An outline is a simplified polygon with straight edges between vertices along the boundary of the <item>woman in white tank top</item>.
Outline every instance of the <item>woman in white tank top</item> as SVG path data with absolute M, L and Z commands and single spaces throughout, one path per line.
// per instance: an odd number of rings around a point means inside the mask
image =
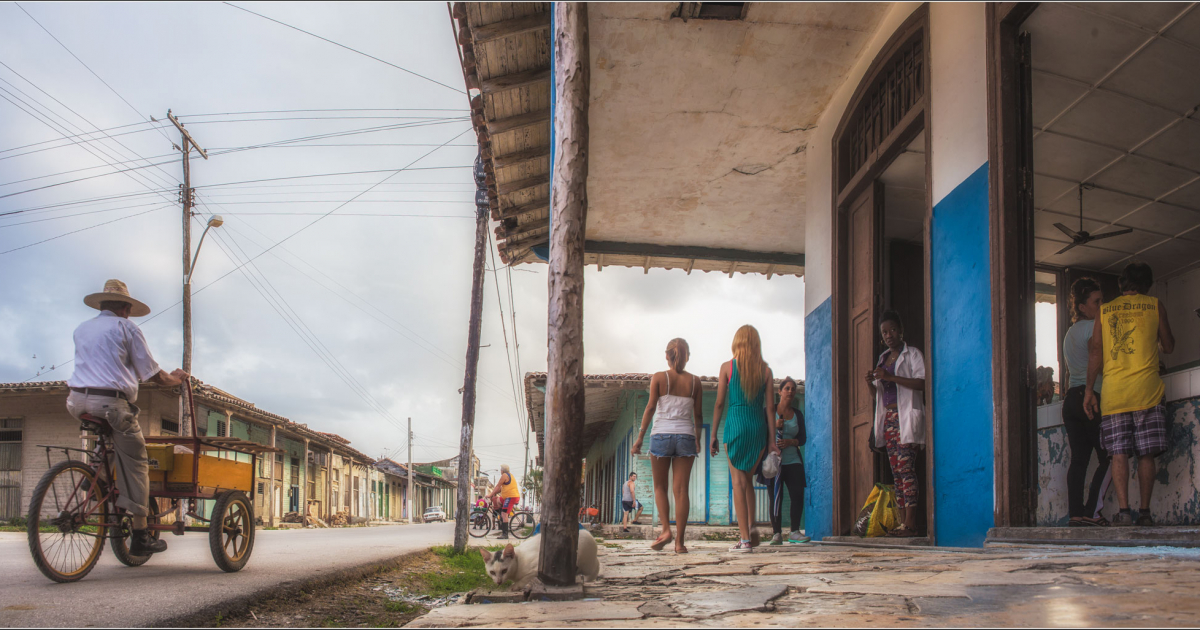
M 656 552 L 675 539 L 675 553 L 688 553 L 684 541 L 690 505 L 688 493 L 692 466 L 701 448 L 703 419 L 702 408 L 702 388 L 698 378 L 684 370 L 689 354 L 687 342 L 679 337 L 670 341 L 666 350 L 666 357 L 669 367 L 668 371 L 655 373 L 651 379 L 648 400 L 638 437 L 630 450 L 633 455 L 640 455 L 645 434 L 653 419 L 650 450 L 656 510 L 663 531 L 651 546 Z M 674 493 L 675 505 L 676 534 L 673 538 L 670 526 L 670 490 Z M 668 488 L 669 477 L 673 478 L 673 488 Z

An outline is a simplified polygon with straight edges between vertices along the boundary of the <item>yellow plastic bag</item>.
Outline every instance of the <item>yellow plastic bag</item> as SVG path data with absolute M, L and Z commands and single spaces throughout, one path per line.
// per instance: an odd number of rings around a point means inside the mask
M 864 537 L 881 537 L 898 525 L 900 521 L 898 509 L 895 502 L 895 492 L 893 486 L 876 483 L 856 520 L 854 528 L 855 533 Z

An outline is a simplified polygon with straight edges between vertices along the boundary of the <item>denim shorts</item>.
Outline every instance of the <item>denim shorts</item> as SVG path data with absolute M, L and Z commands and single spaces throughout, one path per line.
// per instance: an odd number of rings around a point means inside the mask
M 657 457 L 694 457 L 698 456 L 695 436 L 691 434 L 655 434 L 651 436 L 650 455 Z

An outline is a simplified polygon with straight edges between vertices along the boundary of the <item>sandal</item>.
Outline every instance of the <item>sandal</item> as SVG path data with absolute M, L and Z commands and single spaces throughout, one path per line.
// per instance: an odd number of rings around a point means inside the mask
M 653 551 L 661 551 L 665 546 L 665 545 L 673 540 L 673 535 L 668 532 L 665 539 L 660 535 L 650 547 Z
M 690 553 L 686 546 L 682 545 L 675 545 L 675 554 L 685 554 Z
M 914 530 L 909 529 L 903 524 L 886 533 L 886 537 L 900 538 L 913 537 L 917 537 L 918 533 Z

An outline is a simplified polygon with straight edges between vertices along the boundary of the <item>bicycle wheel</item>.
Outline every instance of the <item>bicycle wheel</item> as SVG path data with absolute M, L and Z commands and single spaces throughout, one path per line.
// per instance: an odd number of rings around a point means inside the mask
M 37 567 L 47 578 L 61 583 L 78 581 L 88 574 L 95 566 L 102 552 L 107 529 L 105 517 L 107 497 L 98 496 L 98 485 L 93 467 L 78 461 L 66 461 L 55 465 L 43 476 L 35 488 L 31 499 L 27 530 L 29 548 Z
M 534 515 L 530 512 L 521 511 L 516 513 L 510 518 L 509 525 L 509 531 L 511 535 L 518 539 L 527 539 L 532 533 L 535 526 L 535 520 Z
M 111 537 L 110 548 L 116 558 L 123 564 L 130 567 L 135 567 L 143 565 L 150 559 L 151 555 L 140 556 L 132 555 L 129 551 L 129 544 L 130 530 L 126 521 L 122 520 L 124 516 L 124 510 L 117 508 L 115 514 L 109 514 L 114 511 L 110 509 L 105 509 L 105 520 L 109 522 L 120 522 L 121 526 L 119 530 L 115 527 L 111 529 Z M 148 519 L 148 524 L 157 524 L 159 520 L 156 514 L 159 510 L 157 499 L 151 498 L 149 506 L 151 513 Z M 150 530 L 151 540 L 157 540 L 162 532 L 155 530 Z
M 253 508 L 245 494 L 239 491 L 228 491 L 219 495 L 212 512 L 209 533 L 210 550 L 217 565 L 225 572 L 236 572 L 244 567 L 252 551 L 255 534 Z
M 471 536 L 478 538 L 484 537 L 489 533 L 492 528 L 491 520 L 487 513 L 476 513 L 471 516 L 470 525 L 468 531 Z

